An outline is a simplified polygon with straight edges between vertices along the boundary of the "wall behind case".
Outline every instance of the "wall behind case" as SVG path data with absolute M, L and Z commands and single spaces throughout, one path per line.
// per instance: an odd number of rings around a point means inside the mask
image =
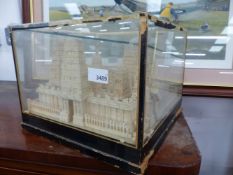
M 8 0 L 6 4 L 6 1 L 0 1 L 0 81 L 16 81 L 15 74 L 13 59 L 11 46 L 7 43 L 5 30 L 8 25 L 15 23 L 21 23 L 22 19 L 21 18 L 21 0 Z

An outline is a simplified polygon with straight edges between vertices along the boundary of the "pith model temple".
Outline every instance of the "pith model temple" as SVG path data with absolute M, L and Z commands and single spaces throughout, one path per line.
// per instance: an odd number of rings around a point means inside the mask
M 106 66 L 102 63 L 101 52 L 97 50 L 95 54 L 85 54 L 84 49 L 84 44 L 81 40 L 73 39 L 56 38 L 51 40 L 50 56 L 52 60 L 49 76 L 49 82 L 42 84 L 37 88 L 38 98 L 36 99 L 28 99 L 28 112 L 40 116 L 68 124 L 83 129 L 106 136 L 112 137 L 123 142 L 130 143 L 135 143 L 137 127 L 137 107 L 138 103 L 137 99 L 138 83 L 138 70 L 137 47 L 133 45 L 127 46 L 124 48 L 123 59 L 124 66 Z M 88 67 L 96 67 L 100 69 L 108 69 L 109 73 L 109 80 L 108 84 L 104 84 L 88 81 Z M 87 59 L 92 60 L 87 63 Z

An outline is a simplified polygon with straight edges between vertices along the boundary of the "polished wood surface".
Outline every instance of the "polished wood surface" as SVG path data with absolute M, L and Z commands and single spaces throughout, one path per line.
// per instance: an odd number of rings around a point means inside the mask
M 43 137 L 34 135 L 25 130 L 20 126 L 21 118 L 18 96 L 16 86 L 15 84 L 4 83 L 0 83 L 0 174 L 8 175 L 9 174 L 37 175 L 52 174 L 61 175 L 65 174 L 72 175 L 111 175 L 120 175 L 129 174 L 95 159 L 82 154 L 77 150 L 66 147 Z M 146 173 L 148 175 L 198 175 L 201 161 L 200 154 L 187 124 L 182 114 L 178 119 L 159 150 L 150 160 L 148 169 Z
M 224 98 L 202 97 L 198 97 L 188 96 L 183 98 L 183 111 L 186 119 L 192 131 L 194 137 L 200 150 L 202 157 L 202 162 L 200 171 L 200 175 L 233 175 L 233 98 Z
M 183 89 L 183 95 L 202 96 L 208 97 L 206 96 L 215 97 L 223 97 L 232 98 L 233 96 L 233 87 L 228 87 L 206 86 L 199 86 L 185 85 Z

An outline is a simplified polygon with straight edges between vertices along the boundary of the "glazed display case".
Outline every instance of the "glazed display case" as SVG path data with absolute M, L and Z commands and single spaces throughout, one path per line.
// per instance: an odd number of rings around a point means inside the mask
M 167 24 L 146 13 L 142 13 L 129 16 L 84 20 L 72 20 L 59 22 L 21 25 L 11 27 L 11 34 L 20 101 L 22 113 L 22 126 L 31 131 L 57 140 L 63 143 L 80 149 L 80 151 L 126 170 L 135 174 L 143 174 L 147 166 L 147 162 L 153 153 L 158 149 L 171 126 L 180 112 L 186 43 L 186 32 L 182 29 L 171 24 Z

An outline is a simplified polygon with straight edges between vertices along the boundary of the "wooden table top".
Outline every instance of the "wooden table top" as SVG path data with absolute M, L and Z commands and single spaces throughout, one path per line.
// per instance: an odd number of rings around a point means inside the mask
M 31 134 L 20 126 L 21 118 L 18 96 L 15 84 L 10 84 L 0 83 L 0 173 L 5 175 L 10 174 L 38 175 L 51 174 L 62 175 L 66 174 L 73 175 L 108 175 L 121 174 L 119 175 L 129 174 L 125 172 L 88 156 L 82 154 L 77 150 L 67 147 L 43 137 Z M 149 162 L 149 166 L 146 175 L 153 175 L 198 175 L 201 161 L 200 151 L 199 151 L 188 126 L 182 114 L 181 114 L 172 128 L 158 152 L 153 156 Z

